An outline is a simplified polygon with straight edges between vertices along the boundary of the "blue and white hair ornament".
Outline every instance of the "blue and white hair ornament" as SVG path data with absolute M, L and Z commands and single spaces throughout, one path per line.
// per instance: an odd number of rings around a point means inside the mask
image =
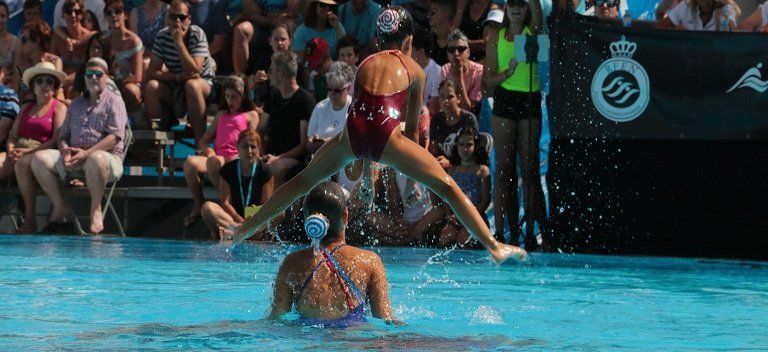
M 320 241 L 327 235 L 328 231 L 330 225 L 328 220 L 323 214 L 317 213 L 306 217 L 304 223 L 304 228 L 307 235 L 310 239 L 313 247 L 317 250 L 319 247 Z

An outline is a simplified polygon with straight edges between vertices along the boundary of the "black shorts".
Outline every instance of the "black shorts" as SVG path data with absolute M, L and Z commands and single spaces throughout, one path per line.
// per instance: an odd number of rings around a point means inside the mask
M 494 97 L 493 108 L 492 114 L 501 118 L 518 121 L 530 118 L 541 119 L 542 115 L 541 106 L 541 94 L 539 91 L 530 93 L 525 92 L 511 91 L 505 89 L 500 86 L 495 89 L 493 97 Z

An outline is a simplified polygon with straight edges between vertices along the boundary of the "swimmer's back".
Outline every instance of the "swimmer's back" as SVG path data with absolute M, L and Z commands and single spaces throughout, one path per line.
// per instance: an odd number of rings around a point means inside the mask
M 361 86 L 368 92 L 375 95 L 389 95 L 404 91 L 411 85 L 418 80 L 424 81 L 425 76 L 421 67 L 409 56 L 399 51 L 391 50 L 386 50 L 373 55 L 364 61 L 360 66 L 357 75 L 357 82 Z

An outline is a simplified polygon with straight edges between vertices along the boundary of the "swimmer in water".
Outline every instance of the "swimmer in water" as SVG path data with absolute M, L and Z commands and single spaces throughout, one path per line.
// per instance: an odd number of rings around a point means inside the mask
M 308 236 L 315 241 L 316 246 L 297 251 L 287 256 L 280 267 L 275 284 L 274 298 L 269 319 L 276 319 L 293 308 L 301 317 L 298 322 L 305 325 L 342 328 L 366 323 L 366 301 L 370 303 L 372 315 L 389 323 L 401 324 L 394 319 L 389 298 L 389 291 L 385 269 L 379 256 L 371 251 L 364 250 L 345 244 L 345 232 L 349 214 L 347 210 L 345 197 L 341 186 L 334 182 L 325 181 L 310 191 L 304 201 L 305 228 Z
M 418 145 L 418 117 L 422 104 L 422 93 L 425 83 L 425 75 L 421 67 L 411 57 L 414 23 L 407 11 L 401 7 L 395 6 L 382 11 L 377 20 L 377 32 L 378 44 L 385 50 L 371 56 L 360 64 L 357 72 L 354 100 L 348 111 L 346 128 L 341 134 L 325 143 L 317 152 L 307 167 L 295 177 L 281 186 L 253 217 L 238 227 L 225 229 L 221 233 L 221 243 L 226 244 L 236 244 L 250 237 L 297 199 L 308 192 L 313 186 L 328 178 L 349 163 L 358 159 L 369 159 L 390 165 L 410 178 L 406 186 L 408 194 L 407 201 L 418 199 L 421 194 L 415 182 L 423 184 L 448 203 L 458 219 L 485 247 L 496 262 L 500 263 L 511 257 L 521 260 L 527 256 L 526 251 L 518 247 L 501 243 L 496 240 L 472 203 L 429 152 Z M 401 133 L 400 122 L 405 121 L 405 134 Z

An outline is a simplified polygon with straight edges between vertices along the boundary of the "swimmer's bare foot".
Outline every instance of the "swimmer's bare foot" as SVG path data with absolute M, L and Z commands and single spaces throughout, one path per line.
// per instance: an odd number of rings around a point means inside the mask
M 519 247 L 513 245 L 498 243 L 498 247 L 494 250 L 488 250 L 496 263 L 499 264 L 503 263 L 505 260 L 511 257 L 519 261 L 524 261 L 527 257 L 527 251 Z

